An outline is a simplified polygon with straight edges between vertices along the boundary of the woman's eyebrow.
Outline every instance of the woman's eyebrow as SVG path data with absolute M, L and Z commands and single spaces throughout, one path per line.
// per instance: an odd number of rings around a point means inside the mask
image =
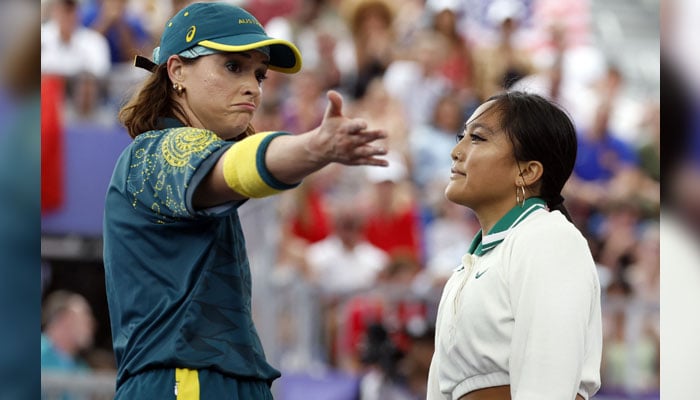
M 471 128 L 473 130 L 478 128 L 479 129 L 486 131 L 487 134 L 493 135 L 494 133 L 493 129 L 482 123 L 478 122 L 471 122 L 473 123 L 466 122 L 464 130 L 466 131 Z
M 233 52 L 229 53 L 229 57 L 234 58 L 237 56 L 241 56 L 247 58 L 247 59 L 251 59 L 253 58 L 251 54 L 250 53 L 251 49 L 250 51 L 240 52 Z M 262 60 L 261 63 L 265 65 L 269 65 L 269 60 L 265 59 L 267 60 Z

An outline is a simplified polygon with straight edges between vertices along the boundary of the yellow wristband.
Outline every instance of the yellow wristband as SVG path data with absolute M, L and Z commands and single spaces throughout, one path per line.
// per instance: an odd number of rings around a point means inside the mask
M 290 185 L 279 181 L 268 171 L 265 162 L 265 155 L 268 145 L 275 137 L 288 134 L 284 132 L 261 132 L 248 137 L 232 145 L 230 149 L 223 155 L 223 173 L 225 181 L 230 188 L 240 194 L 250 198 L 261 198 L 276 194 L 284 190 L 296 187 L 299 183 Z

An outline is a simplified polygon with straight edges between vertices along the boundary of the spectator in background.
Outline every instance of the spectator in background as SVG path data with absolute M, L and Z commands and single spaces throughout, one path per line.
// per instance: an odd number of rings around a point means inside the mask
M 401 155 L 391 152 L 387 156 L 390 165 L 386 168 L 366 167 L 367 177 L 371 185 L 367 210 L 367 219 L 364 229 L 364 235 L 369 242 L 388 253 L 393 257 L 400 256 L 406 257 L 421 263 L 423 259 L 421 227 L 420 222 L 420 212 L 414 189 L 408 178 L 408 172 L 405 161 Z
M 399 366 L 405 377 L 405 383 L 409 391 L 414 394 L 415 399 L 425 399 L 427 395 L 426 391 L 428 374 L 432 357 L 434 350 L 435 336 L 434 319 L 428 319 L 422 324 L 417 324 L 407 330 L 411 340 L 411 344 Z
M 45 300 L 42 309 L 41 360 L 41 369 L 42 373 L 86 374 L 92 370 L 87 358 L 87 351 L 92 349 L 96 325 L 90 306 L 85 298 L 79 294 L 63 290 L 59 290 L 49 294 Z M 61 400 L 81 400 L 87 398 L 70 392 L 57 393 L 48 391 L 41 396 L 54 396 L 59 395 Z
M 288 95 L 282 101 L 281 110 L 283 121 L 283 126 L 288 130 L 294 132 L 301 132 L 310 130 L 317 126 L 322 120 L 325 107 L 325 88 L 322 86 L 323 82 L 319 81 L 316 71 L 307 69 L 298 72 L 297 78 L 290 82 Z
M 89 28 L 83 27 L 79 20 L 80 0 L 50 0 L 49 20 L 41 25 L 41 70 L 42 76 L 54 76 L 59 77 L 65 81 L 68 95 L 69 105 L 78 117 L 87 118 L 97 111 L 102 101 L 101 95 L 105 78 L 110 71 L 110 59 L 108 42 L 101 34 Z
M 273 35 L 291 40 L 298 44 L 300 51 L 304 56 L 305 68 L 313 69 L 317 79 L 324 90 L 331 89 L 338 89 L 340 84 L 340 72 L 335 55 L 337 39 L 349 36 L 348 32 L 342 19 L 335 8 L 338 6 L 322 0 L 298 0 L 294 6 L 293 12 L 273 17 L 265 25 L 265 29 Z M 279 4 L 274 4 L 279 9 Z
M 395 0 L 395 4 L 400 5 L 396 10 L 393 20 L 393 27 L 396 39 L 395 43 L 403 47 L 414 40 L 414 35 L 419 31 L 425 28 L 425 23 L 424 19 L 426 10 L 429 5 L 426 0 L 403 0 L 399 2 Z
M 128 5 L 129 0 L 88 0 L 83 9 L 82 23 L 103 35 L 109 43 L 111 64 L 126 63 L 132 63 L 136 55 L 150 52 L 153 41 L 140 17 L 129 12 Z
M 289 235 L 302 240 L 308 244 L 319 242 L 329 236 L 332 230 L 332 225 L 328 210 L 328 206 L 324 191 L 323 174 L 315 174 L 305 180 L 295 191 L 291 192 L 285 198 L 289 201 L 282 203 L 287 206 L 283 208 L 283 218 L 285 222 L 283 228 Z
M 79 19 L 79 0 L 50 0 L 49 20 L 41 25 L 41 67 L 42 74 L 58 75 L 69 78 L 87 72 L 98 78 L 104 78 L 110 70 L 109 46 L 105 38 L 97 31 L 81 26 Z
M 601 217 L 601 208 L 612 201 L 617 202 L 645 202 L 651 204 L 646 207 L 654 213 L 658 212 L 659 197 L 658 184 L 643 174 L 638 165 L 639 161 L 635 148 L 630 144 L 616 137 L 610 130 L 609 119 L 613 109 L 610 102 L 610 97 L 606 95 L 610 90 L 605 84 L 597 100 L 598 102 L 592 123 L 587 127 L 579 127 L 577 159 L 573 174 L 565 189 L 567 198 L 571 198 L 572 210 L 576 215 L 577 222 L 583 224 L 596 223 L 592 218 Z M 584 229 L 596 229 L 592 226 Z
M 326 349 L 327 361 L 332 365 L 348 371 L 354 370 L 353 358 L 348 358 L 347 354 L 340 352 L 337 346 L 338 326 L 338 312 L 344 301 L 358 293 L 372 288 L 378 276 L 390 259 L 388 254 L 364 239 L 363 234 L 364 221 L 356 205 L 337 205 L 333 211 L 333 233 L 326 238 L 308 246 L 305 263 L 308 267 L 309 279 L 313 285 L 317 286 L 321 297 L 323 336 Z
M 295 9 L 298 7 L 300 0 L 249 0 L 245 1 L 246 9 L 256 16 L 259 22 L 264 26 L 273 18 L 281 16 L 288 16 L 294 13 Z M 293 38 L 284 38 L 288 40 Z
M 374 78 L 368 85 L 364 96 L 354 103 L 353 113 L 372 124 L 381 125 L 387 132 L 386 146 L 389 150 L 405 157 L 410 165 L 409 133 L 406 119 L 404 117 L 404 109 L 402 104 L 395 98 L 391 96 L 382 82 L 381 78 Z
M 395 33 L 393 29 L 393 19 L 395 15 L 394 4 L 389 0 L 350 0 L 345 3 L 346 8 L 345 13 L 352 37 L 353 51 L 348 54 L 348 59 L 354 60 L 353 68 L 348 69 L 350 73 L 346 75 L 344 85 L 355 99 L 362 98 L 369 84 L 373 78 L 382 76 L 394 57 L 395 41 Z
M 426 381 L 429 367 L 434 348 L 434 328 L 426 320 L 406 328 L 406 334 L 410 339 L 410 344 L 403 348 L 397 345 L 394 332 L 383 325 L 378 323 L 370 324 L 367 328 L 362 345 L 362 360 L 365 366 L 360 384 L 360 400 L 421 400 L 426 398 Z
M 387 329 L 380 322 L 371 322 L 367 327 L 364 333 L 362 361 L 364 365 L 364 369 L 360 383 L 360 400 L 417 400 L 405 385 L 399 366 L 400 360 L 404 357 L 404 353 L 397 347 Z
M 408 349 L 410 340 L 406 332 L 409 326 L 425 322 L 425 307 L 421 299 L 414 295 L 410 289 L 410 284 L 421 267 L 415 260 L 399 256 L 391 258 L 376 278 L 376 282 L 370 290 L 357 294 L 345 302 L 340 315 L 342 328 L 338 335 L 340 352 L 349 360 L 348 365 L 359 373 L 364 369 L 360 366 L 367 363 L 372 364 L 382 358 L 370 345 L 367 349 L 366 336 L 374 323 L 380 325 L 391 335 L 391 341 L 397 349 L 403 352 Z M 385 371 L 394 376 L 398 375 L 400 371 L 393 370 Z
M 532 73 L 520 79 L 511 86 L 511 90 L 521 90 L 536 93 L 553 101 L 566 109 L 577 127 L 590 125 L 592 109 L 598 97 L 600 86 L 601 77 L 605 75 L 606 63 L 605 56 L 601 50 L 593 45 L 577 42 L 576 24 L 552 17 L 543 29 L 546 40 L 540 47 L 533 47 L 532 58 L 535 68 Z M 617 109 L 620 102 L 615 102 Z M 618 95 L 619 88 L 615 88 Z
M 377 276 L 388 261 L 388 256 L 386 252 L 366 241 L 363 236 L 363 230 L 365 222 L 355 206 L 345 205 L 339 205 L 332 211 L 333 229 L 332 234 L 320 241 L 313 243 L 308 247 L 307 258 L 311 281 L 317 284 L 328 299 L 341 299 L 356 292 L 368 289 L 374 284 Z
M 605 224 L 605 220 L 614 209 L 607 206 L 613 205 L 626 204 L 635 208 L 640 217 L 657 218 L 660 207 L 660 183 L 645 170 L 640 167 L 639 151 L 633 142 L 618 135 L 611 124 L 611 120 L 617 111 L 620 104 L 617 100 L 623 79 L 620 69 L 610 64 L 605 73 L 593 86 L 593 96 L 591 101 L 593 112 L 587 121 L 582 121 L 578 126 L 578 147 L 576 163 L 573 174 L 565 188 L 565 195 L 569 199 L 574 219 L 583 230 L 590 231 L 589 239 L 597 239 L 604 245 L 605 239 L 595 236 L 601 233 L 598 228 Z M 653 147 L 648 165 L 653 169 Z M 649 140 L 653 142 L 653 130 Z M 649 124 L 654 124 L 652 116 Z M 619 244 L 619 238 L 613 240 Z
M 427 124 L 433 116 L 434 107 L 438 100 L 450 87 L 450 81 L 441 74 L 440 69 L 444 59 L 448 54 L 449 45 L 443 36 L 431 30 L 422 30 L 417 32 L 404 54 L 400 57 L 391 62 L 384 74 L 383 81 L 388 93 L 402 104 L 406 121 L 412 126 Z
M 426 323 L 425 304 L 408 289 L 420 265 L 410 258 L 395 257 L 391 259 L 379 275 L 376 283 L 370 290 L 356 295 L 346 301 L 340 311 L 339 352 L 345 362 L 343 366 L 353 372 L 363 375 L 361 386 L 365 386 L 361 399 L 393 399 L 390 394 L 397 389 L 402 393 L 401 386 L 405 386 L 404 371 L 400 370 L 398 363 L 411 345 L 411 332 L 424 327 Z
M 143 22 L 143 26 L 153 38 L 161 37 L 163 28 L 168 20 L 177 14 L 177 12 L 186 6 L 197 0 L 172 0 L 150 1 L 127 0 L 131 2 L 127 6 L 131 8 L 131 13 L 138 13 L 140 17 L 139 19 Z M 95 0 L 87 0 L 90 1 L 97 1 Z
M 88 365 L 82 358 L 81 353 L 92 346 L 96 326 L 90 305 L 81 294 L 60 290 L 49 294 L 45 300 L 42 309 L 41 362 L 41 370 L 52 370 L 64 372 L 83 372 L 89 369 Z
M 488 7 L 488 17 L 499 29 L 499 41 L 493 46 L 481 46 L 476 48 L 474 56 L 475 64 L 475 82 L 477 97 L 482 101 L 493 95 L 510 88 L 518 80 L 535 72 L 529 51 L 519 46 L 515 41 L 515 36 L 518 31 L 520 21 L 524 18 L 525 9 L 522 3 L 516 0 L 496 0 Z
M 260 125 L 260 130 L 271 131 L 271 130 L 282 129 L 289 130 L 285 124 L 287 121 L 282 109 L 289 100 L 291 89 L 291 84 L 290 77 L 286 74 L 275 71 L 270 71 L 265 82 L 265 95 L 261 102 L 259 109 L 256 113 L 253 120 L 256 127 Z
M 571 81 L 571 77 L 566 75 L 564 66 L 568 48 L 567 27 L 562 23 L 552 23 L 547 30 L 549 37 L 549 42 L 548 50 L 544 56 L 539 56 L 544 60 L 540 61 L 540 69 L 520 79 L 512 85 L 512 89 L 517 90 L 522 90 L 533 91 L 547 98 L 560 104 L 568 106 L 565 96 L 571 93 L 565 93 L 570 85 L 567 80 Z
M 469 100 L 473 99 L 475 95 L 473 87 L 474 62 L 471 47 L 469 43 L 458 30 L 457 24 L 459 11 L 456 4 L 438 4 L 433 4 L 432 28 L 434 31 L 444 36 L 448 45 L 448 53 L 440 68 L 441 73 L 451 82 L 452 88 L 463 98 Z

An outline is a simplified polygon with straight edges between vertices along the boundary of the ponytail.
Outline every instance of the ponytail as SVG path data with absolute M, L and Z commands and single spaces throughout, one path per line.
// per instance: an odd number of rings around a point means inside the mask
M 573 219 L 564 204 L 564 198 L 561 194 L 557 194 L 551 199 L 546 199 L 547 207 L 552 211 L 556 210 L 561 212 L 565 216 L 569 222 L 574 223 Z

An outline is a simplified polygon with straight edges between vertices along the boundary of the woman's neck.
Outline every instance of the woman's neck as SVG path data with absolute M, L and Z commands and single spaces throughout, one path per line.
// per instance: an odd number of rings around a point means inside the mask
M 503 202 L 502 204 L 492 205 L 478 209 L 474 208 L 473 210 L 478 220 L 484 235 L 488 234 L 497 222 L 502 218 L 517 204 L 512 200 L 507 202 Z

